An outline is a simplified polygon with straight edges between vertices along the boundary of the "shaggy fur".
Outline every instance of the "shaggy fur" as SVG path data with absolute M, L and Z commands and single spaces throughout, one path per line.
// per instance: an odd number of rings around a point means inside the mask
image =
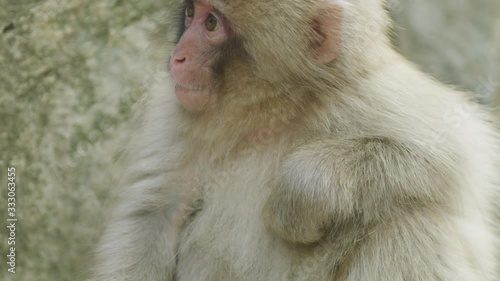
M 218 98 L 202 113 L 187 113 L 174 101 L 170 79 L 162 76 L 150 95 L 140 134 L 134 146 L 130 169 L 126 173 L 130 194 L 115 214 L 115 219 L 106 232 L 98 250 L 95 280 L 234 281 L 277 280 L 396 281 L 494 281 L 496 242 L 491 223 L 498 173 L 495 165 L 498 137 L 489 123 L 489 114 L 463 94 L 449 89 L 419 72 L 389 46 L 386 34 L 391 24 L 379 0 L 347 1 L 293 0 L 286 1 L 212 0 L 213 4 L 227 16 L 242 39 L 245 56 L 234 55 L 228 60 Z M 333 2 L 343 7 L 342 47 L 336 60 L 326 65 L 311 63 L 308 50 L 312 37 L 311 28 L 319 11 Z

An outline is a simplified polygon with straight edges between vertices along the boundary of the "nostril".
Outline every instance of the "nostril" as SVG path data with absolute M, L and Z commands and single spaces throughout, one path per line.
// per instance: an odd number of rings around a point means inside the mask
M 180 58 L 178 58 L 174 61 L 177 63 L 184 63 L 186 60 L 186 58 L 184 57 Z

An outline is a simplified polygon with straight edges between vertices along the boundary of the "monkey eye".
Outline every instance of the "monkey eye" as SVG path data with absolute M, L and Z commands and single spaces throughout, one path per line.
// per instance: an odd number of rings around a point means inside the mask
M 194 5 L 191 1 L 186 8 L 185 11 L 185 16 L 189 18 L 194 17 L 195 13 L 195 10 Z
M 207 18 L 205 22 L 205 26 L 208 31 L 214 31 L 218 30 L 221 26 L 218 19 L 213 15 L 211 13 Z

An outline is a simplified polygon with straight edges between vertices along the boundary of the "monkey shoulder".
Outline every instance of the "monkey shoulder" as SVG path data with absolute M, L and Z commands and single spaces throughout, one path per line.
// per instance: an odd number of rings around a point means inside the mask
M 383 201 L 382 195 L 389 195 L 395 198 L 401 194 L 408 198 L 419 198 L 426 201 L 435 201 L 437 194 L 445 196 L 444 200 L 451 198 L 456 189 L 473 171 L 469 170 L 470 161 L 459 148 L 464 147 L 457 144 L 449 147 L 444 143 L 436 141 L 425 142 L 425 138 L 420 140 L 415 140 L 400 138 L 388 135 L 367 135 L 348 137 L 324 137 L 304 144 L 294 150 L 284 161 L 279 176 L 280 188 L 295 193 L 304 198 L 315 198 L 319 201 L 334 199 L 337 204 L 345 205 L 356 204 L 357 200 L 355 197 L 361 194 L 372 194 L 372 198 L 378 198 Z M 333 191 L 337 193 L 331 198 L 321 194 L 328 194 Z M 474 167 L 475 172 L 482 173 Z
M 379 138 L 390 139 L 425 150 L 452 151 L 463 153 L 467 150 L 477 150 L 477 144 L 490 148 L 494 146 L 495 131 L 491 123 L 492 118 L 490 113 L 481 105 L 475 102 L 472 94 L 458 91 L 437 81 L 420 71 L 410 63 L 405 60 L 399 60 L 384 70 L 369 77 L 365 83 L 372 86 L 362 89 L 370 89 L 368 93 L 361 90 L 357 98 L 352 99 L 354 105 L 349 105 L 351 112 L 345 114 L 353 115 L 356 121 L 356 135 L 375 136 Z M 345 133 L 349 133 L 352 128 L 348 128 Z

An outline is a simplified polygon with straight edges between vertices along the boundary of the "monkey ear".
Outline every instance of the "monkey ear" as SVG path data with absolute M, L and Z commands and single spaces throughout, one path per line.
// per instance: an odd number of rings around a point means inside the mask
M 341 34 L 343 14 L 343 8 L 337 3 L 333 4 L 333 3 L 324 8 L 323 8 L 315 23 L 314 30 L 316 35 L 316 39 L 312 47 L 313 56 L 316 62 L 322 64 L 326 64 L 334 60 L 337 56 L 341 46 Z

